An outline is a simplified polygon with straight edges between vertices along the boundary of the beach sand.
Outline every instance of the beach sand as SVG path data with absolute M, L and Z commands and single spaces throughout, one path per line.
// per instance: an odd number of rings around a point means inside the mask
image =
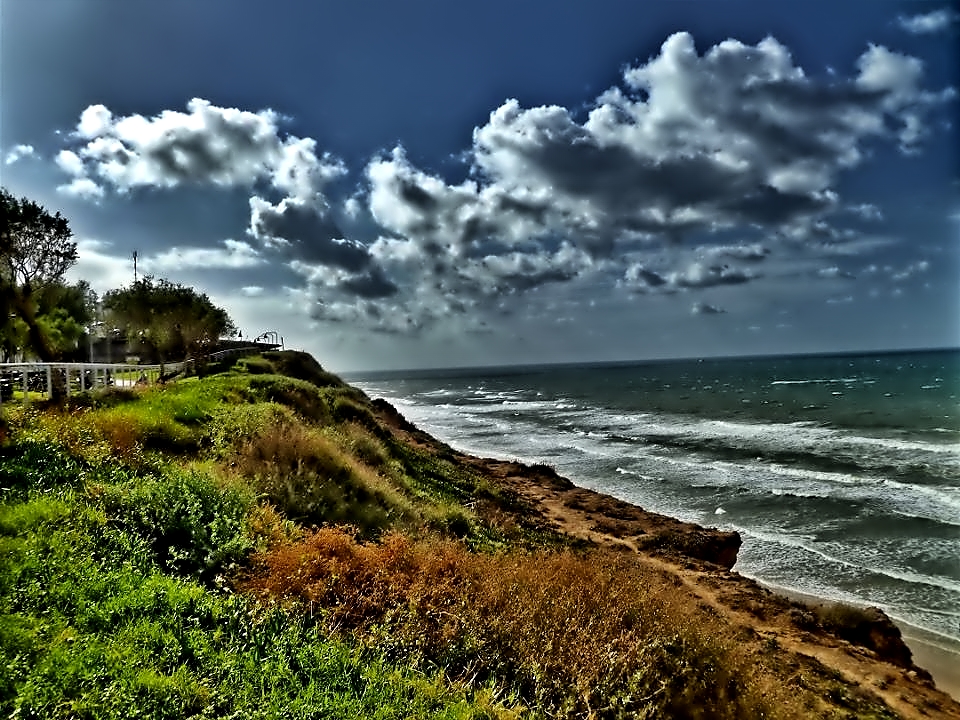
M 915 664 L 931 673 L 938 688 L 960 702 L 960 643 L 906 624 L 898 623 L 907 644 L 913 653 Z

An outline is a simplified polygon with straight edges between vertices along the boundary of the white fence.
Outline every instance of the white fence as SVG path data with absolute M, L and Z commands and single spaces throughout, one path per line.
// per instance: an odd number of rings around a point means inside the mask
M 149 385 L 159 381 L 162 373 L 166 375 L 180 371 L 188 363 L 173 363 L 161 365 L 134 365 L 122 363 L 0 363 L 0 402 L 11 399 L 15 393 L 21 393 L 25 402 L 38 393 L 45 398 L 52 397 L 55 382 L 64 389 L 68 396 L 74 393 L 113 385 L 122 386 Z
M 106 386 L 125 386 L 129 387 L 155 384 L 161 379 L 177 373 L 193 365 L 193 359 L 182 362 L 147 365 L 118 363 L 0 363 L 0 403 L 11 399 L 17 393 L 28 403 L 32 395 L 41 394 L 44 399 L 52 397 L 55 379 L 68 395 Z M 224 350 L 206 356 L 207 362 L 217 362 L 227 359 L 261 352 L 262 347 L 251 346 Z

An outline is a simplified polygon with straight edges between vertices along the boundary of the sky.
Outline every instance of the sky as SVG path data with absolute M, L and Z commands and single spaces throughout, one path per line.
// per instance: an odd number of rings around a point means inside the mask
M 0 181 L 8 190 L 68 216 L 80 250 L 70 280 L 86 279 L 100 293 L 132 282 L 134 250 L 140 273 L 195 286 L 228 310 L 245 337 L 276 330 L 288 346 L 307 350 L 334 371 L 922 348 L 960 346 L 960 5 L 922 1 L 560 0 L 294 2 L 290 0 L 0 0 Z

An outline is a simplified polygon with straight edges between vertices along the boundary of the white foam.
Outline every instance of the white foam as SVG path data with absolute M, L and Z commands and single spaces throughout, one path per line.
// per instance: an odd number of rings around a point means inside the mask
M 916 585 L 924 585 L 941 589 L 960 595 L 960 582 L 940 576 L 933 576 L 890 568 L 875 567 L 864 563 L 856 563 L 829 553 L 814 546 L 809 538 L 780 534 L 774 534 L 753 528 L 745 528 L 737 527 L 737 531 L 766 542 L 784 545 L 800 549 L 828 561 L 854 570 L 858 572 L 867 572 Z
M 861 378 L 833 378 L 831 379 L 809 379 L 787 380 L 776 380 L 771 382 L 770 385 L 795 385 L 818 384 L 833 384 L 842 383 L 847 384 L 861 382 Z

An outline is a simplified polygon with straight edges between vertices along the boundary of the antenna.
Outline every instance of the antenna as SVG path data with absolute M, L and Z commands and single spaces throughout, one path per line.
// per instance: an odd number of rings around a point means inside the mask
M 138 278 L 137 277 L 137 269 L 138 251 L 134 250 L 132 254 L 133 262 L 134 279 L 134 283 L 136 283 Z

